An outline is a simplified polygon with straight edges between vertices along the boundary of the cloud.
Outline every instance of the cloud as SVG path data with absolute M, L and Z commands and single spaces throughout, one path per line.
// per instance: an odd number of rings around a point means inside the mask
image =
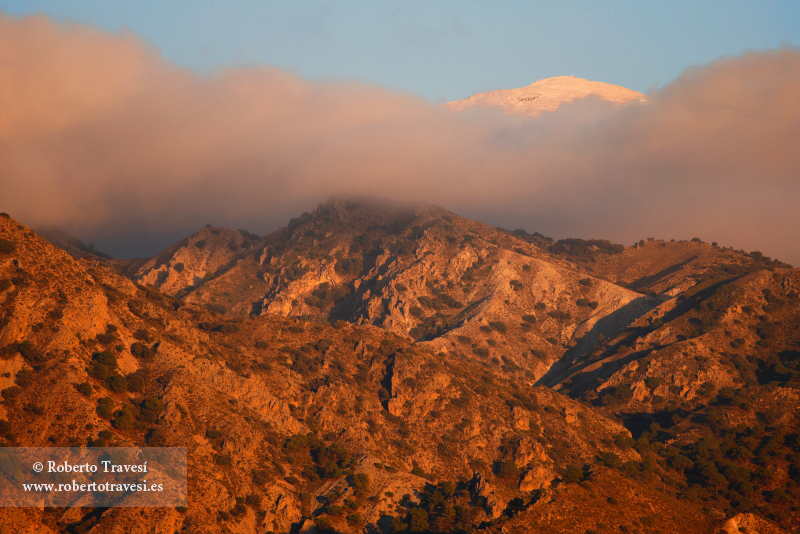
M 800 191 L 800 55 L 794 48 L 746 55 L 687 70 L 679 79 L 651 95 L 647 106 L 615 108 L 589 98 L 535 119 L 520 119 L 481 109 L 450 115 L 439 106 L 412 96 L 359 83 L 312 83 L 271 67 L 232 69 L 201 77 L 171 65 L 134 35 L 108 33 L 76 24 L 59 24 L 41 17 L 0 18 L 0 209 L 30 225 L 58 225 L 118 255 L 150 254 L 208 222 L 261 232 L 270 230 L 333 194 L 371 194 L 431 202 L 490 223 L 563 237 L 601 237 L 628 244 L 646 237 L 686 239 L 695 236 L 800 264 L 800 226 L 796 223 Z

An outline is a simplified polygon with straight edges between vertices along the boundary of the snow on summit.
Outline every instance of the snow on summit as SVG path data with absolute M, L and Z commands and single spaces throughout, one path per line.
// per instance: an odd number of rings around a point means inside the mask
M 619 105 L 646 101 L 647 97 L 641 93 L 620 86 L 568 76 L 560 76 L 537 81 L 526 87 L 505 90 L 499 90 L 476 94 L 465 99 L 446 103 L 445 107 L 452 112 L 457 112 L 476 106 L 500 109 L 504 114 L 528 117 L 534 117 L 546 111 L 553 111 L 563 104 L 592 96 Z

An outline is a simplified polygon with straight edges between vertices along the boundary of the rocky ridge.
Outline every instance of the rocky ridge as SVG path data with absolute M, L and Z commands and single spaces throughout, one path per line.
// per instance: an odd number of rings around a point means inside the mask
M 94 258 L 76 261 L 9 217 L 0 217 L 0 329 L 3 371 L 2 440 L 13 445 L 157 444 L 189 447 L 191 504 L 187 510 L 164 510 L 147 517 L 144 528 L 242 532 L 353 531 L 522 531 L 544 527 L 566 532 L 608 528 L 648 529 L 657 521 L 681 532 L 706 532 L 731 523 L 791 527 L 797 521 L 798 423 L 794 408 L 799 400 L 797 270 L 765 258 L 701 243 L 648 241 L 627 248 L 601 241 L 561 240 L 485 226 L 432 206 L 381 206 L 351 199 L 327 202 L 269 237 L 208 227 L 152 260 L 114 264 L 134 278 L 133 283 Z M 38 531 L 127 531 L 143 520 L 131 510 L 73 511 L 3 510 L 3 525 L 37 525 Z M 589 523 L 569 513 L 579 501 L 593 509 Z

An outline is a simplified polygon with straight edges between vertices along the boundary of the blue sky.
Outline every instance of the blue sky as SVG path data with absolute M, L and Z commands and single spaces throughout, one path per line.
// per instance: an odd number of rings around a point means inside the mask
M 640 91 L 665 85 L 691 65 L 705 64 L 725 55 L 738 55 L 744 51 L 800 45 L 800 3 L 796 1 L 632 1 L 590 2 L 571 0 L 552 2 L 511 1 L 501 2 L 440 1 L 378 2 L 374 1 L 306 2 L 145 0 L 137 2 L 42 0 L 0 0 L 0 10 L 16 16 L 41 12 L 57 20 L 70 20 L 112 31 L 129 29 L 161 52 L 167 61 L 203 74 L 229 66 L 269 65 L 279 67 L 312 81 L 353 79 L 407 92 L 438 102 L 464 98 L 477 92 L 524 86 L 546 77 L 570 75 L 621 85 Z

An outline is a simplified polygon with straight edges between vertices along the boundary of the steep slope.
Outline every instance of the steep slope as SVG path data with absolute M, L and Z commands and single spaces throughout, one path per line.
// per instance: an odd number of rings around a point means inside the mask
M 182 296 L 220 272 L 223 272 L 242 256 L 242 251 L 250 248 L 253 242 L 259 241 L 259 237 L 244 230 L 234 230 L 208 226 L 170 247 L 152 259 L 126 260 L 117 261 L 115 265 L 119 271 L 135 281 L 154 287 L 169 295 Z
M 208 251 L 223 249 L 226 265 L 176 293 L 187 302 L 202 304 L 219 312 L 292 316 L 375 325 L 412 339 L 437 352 L 445 351 L 492 365 L 507 377 L 523 377 L 532 383 L 550 371 L 546 383 L 553 385 L 564 367 L 581 360 L 604 339 L 619 336 L 662 302 L 710 278 L 784 266 L 754 253 L 748 254 L 705 244 L 697 240 L 681 242 L 643 241 L 630 248 L 600 240 L 565 239 L 557 242 L 520 230 L 509 232 L 463 218 L 436 206 L 394 204 L 373 200 L 335 199 L 290 222 L 289 226 L 259 240 L 253 236 L 251 247 L 234 252 L 222 242 Z M 149 278 L 157 277 L 152 266 L 162 264 L 158 272 L 166 273 L 175 251 L 184 251 L 187 243 L 176 245 L 149 263 Z M 197 264 L 187 263 L 189 272 L 205 272 L 201 255 Z
M 97 446 L 135 444 L 185 446 L 190 449 L 190 502 L 189 510 L 165 510 L 143 517 L 128 509 L 44 511 L 2 509 L 2 524 L 39 524 L 39 529 L 85 531 L 96 524 L 104 531 L 128 531 L 135 522 L 149 529 L 217 531 L 220 525 L 235 532 L 283 530 L 319 513 L 338 521 L 333 502 L 347 497 L 355 529 L 366 523 L 378 524 L 383 516 L 399 507 L 414 508 L 431 480 L 451 480 L 467 491 L 461 502 L 472 510 L 469 522 L 499 516 L 509 500 L 528 488 L 551 485 L 567 461 L 588 462 L 599 452 L 596 443 L 609 442 L 623 427 L 548 389 L 528 391 L 473 364 L 433 354 L 380 329 L 369 326 L 311 324 L 284 317 L 261 317 L 232 321 L 198 307 L 185 306 L 151 289 L 135 285 L 93 261 L 79 263 L 9 218 L 0 218 L 3 251 L 0 261 L 3 384 L 2 438 L 11 445 Z M 547 443 L 561 435 L 573 444 L 568 448 L 550 449 Z
M 711 407 L 661 403 L 655 399 L 626 398 L 621 389 L 573 399 L 545 387 L 528 387 L 511 366 L 434 344 L 447 333 L 421 343 L 370 324 L 322 320 L 332 316 L 391 318 L 389 310 L 371 311 L 362 298 L 314 307 L 317 317 L 220 314 L 190 301 L 234 274 L 246 257 L 179 300 L 125 279 L 93 260 L 74 260 L 7 216 L 0 219 L 0 364 L 4 365 L 0 438 L 10 445 L 115 445 L 186 446 L 190 452 L 188 509 L 159 509 L 143 514 L 137 509 L 2 509 L 0 524 L 16 530 L 88 532 L 172 531 L 213 532 L 367 531 L 506 532 L 549 528 L 570 533 L 613 526 L 623 531 L 660 526 L 668 531 L 705 532 L 727 525 L 768 525 L 766 517 L 792 528 L 797 526 L 798 421 L 789 407 L 796 407 L 797 358 L 785 350 L 794 343 L 797 273 L 780 270 L 751 272 L 721 285 L 714 282 L 684 294 L 686 310 L 663 322 L 708 328 L 695 343 L 727 319 L 728 299 L 749 299 L 763 311 L 757 327 L 762 349 L 780 351 L 758 368 L 752 397 L 719 389 Z M 438 247 L 450 245 L 485 259 L 468 282 L 491 292 L 483 299 L 502 302 L 501 311 L 515 318 L 511 292 L 494 298 L 492 284 L 509 276 L 519 256 L 529 262 L 532 288 L 543 270 L 558 293 L 600 295 L 602 291 L 630 291 L 584 275 L 545 244 L 538 245 L 430 207 L 383 211 L 384 224 L 374 225 L 374 212 L 352 204 L 323 206 L 244 256 L 265 258 L 264 278 L 282 291 L 315 270 L 313 261 L 333 255 L 332 273 L 350 282 L 353 296 L 369 278 L 355 278 L 356 256 L 377 287 L 385 274 L 400 277 L 424 261 L 430 274 L 422 283 L 408 274 L 406 291 L 446 302 L 473 289 L 449 287 Z M 337 230 L 349 244 L 367 228 L 367 247 L 330 252 L 322 232 L 323 216 L 354 218 Z M 517 334 L 488 322 L 495 349 L 499 355 Z M 454 226 L 477 237 L 450 241 Z M 646 373 L 660 368 L 652 358 L 636 368 Z M 688 320 L 692 309 L 706 313 L 699 324 Z M 658 309 L 658 296 L 630 300 L 654 302 L 644 313 Z M 592 515 L 574 515 L 575 505 L 593 510 Z M 320 248 L 319 258 L 302 251 L 305 246 Z M 436 279 L 437 292 L 426 285 Z
M 584 98 L 591 97 L 617 105 L 642 103 L 647 101 L 645 95 L 623 87 L 569 76 L 561 76 L 540 80 L 522 88 L 498 90 L 474 95 L 466 99 L 450 102 L 444 105 L 450 112 L 459 112 L 469 108 L 479 106 L 489 108 L 497 108 L 506 114 L 524 117 L 536 117 L 542 113 L 555 111 L 562 105 Z
M 56 227 L 36 228 L 36 233 L 57 247 L 65 251 L 75 258 L 82 258 L 88 256 L 92 256 L 105 259 L 111 259 L 111 256 L 96 250 L 93 245 L 87 245 L 78 238 Z
M 412 339 L 437 352 L 445 351 L 492 365 L 507 376 L 524 375 L 530 382 L 540 377 L 564 349 L 593 329 L 599 319 L 615 314 L 622 318 L 641 315 L 642 295 L 586 274 L 583 270 L 547 252 L 546 247 L 489 226 L 463 218 L 436 206 L 376 204 L 376 200 L 337 200 L 323 204 L 247 252 L 233 267 L 189 293 L 184 300 L 238 313 L 275 314 L 333 321 L 340 319 L 357 324 L 371 324 Z M 608 319 L 606 328 L 615 327 Z
M 621 416 L 638 440 L 634 443 L 640 452 L 663 443 L 672 444 L 659 450 L 661 455 L 685 477 L 686 495 L 711 500 L 727 499 L 729 510 L 748 514 L 757 508 L 761 514 L 785 524 L 797 525 L 797 518 L 789 519 L 800 496 L 796 478 L 800 471 L 797 406 L 800 401 L 800 311 L 799 269 L 777 268 L 754 270 L 732 268 L 707 272 L 711 276 L 675 296 L 650 297 L 662 301 L 618 336 L 604 340 L 585 354 L 569 353 L 539 381 L 595 406 L 602 412 Z

